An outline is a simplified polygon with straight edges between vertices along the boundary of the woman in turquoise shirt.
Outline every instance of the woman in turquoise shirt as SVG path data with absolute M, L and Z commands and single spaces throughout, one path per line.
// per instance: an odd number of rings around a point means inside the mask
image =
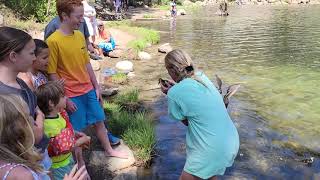
M 223 175 L 227 167 L 232 166 L 234 160 L 237 155 L 239 147 L 239 138 L 237 130 L 229 116 L 224 104 L 223 100 L 220 94 L 213 84 L 203 72 L 195 72 L 193 63 L 190 57 L 184 52 L 180 50 L 173 50 L 166 55 L 165 60 L 165 65 L 169 74 L 176 84 L 168 82 L 161 84 L 161 89 L 168 97 L 168 112 L 172 119 L 183 122 L 188 128 L 186 136 L 186 162 L 182 173 L 180 177 L 181 180 L 202 179 L 216 179 L 218 175 Z

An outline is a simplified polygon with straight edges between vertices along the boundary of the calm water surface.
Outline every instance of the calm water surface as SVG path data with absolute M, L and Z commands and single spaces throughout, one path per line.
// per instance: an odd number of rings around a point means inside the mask
M 230 7 L 230 16 L 225 18 L 213 15 L 217 7 L 202 9 L 189 16 L 180 17 L 176 20 L 145 22 L 138 22 L 140 26 L 151 27 L 162 32 L 162 42 L 170 42 L 174 48 L 180 48 L 186 50 L 192 57 L 198 66 L 214 81 L 214 74 L 218 74 L 227 86 L 233 83 L 242 83 L 239 91 L 232 99 L 229 111 L 239 131 L 241 143 L 240 151 L 233 167 L 229 168 L 224 179 L 235 179 L 239 178 L 252 179 L 320 179 L 320 163 L 317 156 L 313 165 L 308 166 L 299 160 L 315 155 L 305 151 L 298 153 L 285 146 L 286 142 L 296 142 L 307 147 L 312 151 L 320 153 L 320 6 L 254 6 Z M 169 119 L 167 115 L 159 116 L 159 122 L 156 129 L 158 141 L 157 150 L 158 155 L 150 172 L 144 170 L 140 179 L 178 179 L 185 161 L 185 128 L 180 124 Z M 161 97 L 154 106 L 154 111 L 166 112 L 167 105 L 165 97 Z M 162 71 L 160 76 L 166 76 L 166 71 Z

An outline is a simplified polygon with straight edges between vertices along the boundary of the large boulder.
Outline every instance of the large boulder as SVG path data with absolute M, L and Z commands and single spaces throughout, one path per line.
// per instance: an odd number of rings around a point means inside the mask
M 105 151 L 94 151 L 91 153 L 90 160 L 90 164 L 95 166 L 104 167 L 110 171 L 113 172 L 130 167 L 131 166 L 135 163 L 135 159 L 133 153 L 126 144 L 125 145 L 123 141 L 121 141 L 121 144 L 115 148 L 115 150 L 124 152 L 128 154 L 128 159 L 124 159 L 113 157 L 107 157 L 104 152 Z
M 172 47 L 171 47 L 170 43 L 166 43 L 164 44 L 160 46 L 159 45 L 158 52 L 164 53 L 167 53 L 171 51 L 172 51 Z
M 150 60 L 152 58 L 150 54 L 146 52 L 139 52 L 138 55 L 139 59 L 142 60 Z
M 121 72 L 125 73 L 129 73 L 129 72 L 133 71 L 133 63 L 131 61 L 125 60 L 126 61 L 121 61 L 116 64 L 116 69 L 117 69 Z

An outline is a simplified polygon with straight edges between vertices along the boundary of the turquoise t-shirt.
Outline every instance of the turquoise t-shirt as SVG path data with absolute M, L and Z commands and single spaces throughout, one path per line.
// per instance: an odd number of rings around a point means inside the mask
M 187 156 L 184 171 L 191 174 L 199 177 L 203 179 L 207 179 L 216 175 L 223 175 L 226 168 L 231 166 L 238 152 L 239 146 L 239 138 L 237 130 L 229 116 L 224 104 L 222 97 L 211 81 L 207 77 L 203 72 L 197 72 L 196 77 L 203 82 L 206 86 L 192 78 L 187 78 L 178 83 L 171 88 L 168 93 L 168 114 L 174 119 L 178 121 L 187 119 L 189 124 L 186 136 L 186 152 Z

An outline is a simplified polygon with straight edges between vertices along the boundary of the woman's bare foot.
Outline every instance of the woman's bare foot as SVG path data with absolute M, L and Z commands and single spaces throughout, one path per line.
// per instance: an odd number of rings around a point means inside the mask
M 121 151 L 117 151 L 112 149 L 111 151 L 107 152 L 105 152 L 105 155 L 111 157 L 115 157 L 124 159 L 128 159 L 128 154 Z

